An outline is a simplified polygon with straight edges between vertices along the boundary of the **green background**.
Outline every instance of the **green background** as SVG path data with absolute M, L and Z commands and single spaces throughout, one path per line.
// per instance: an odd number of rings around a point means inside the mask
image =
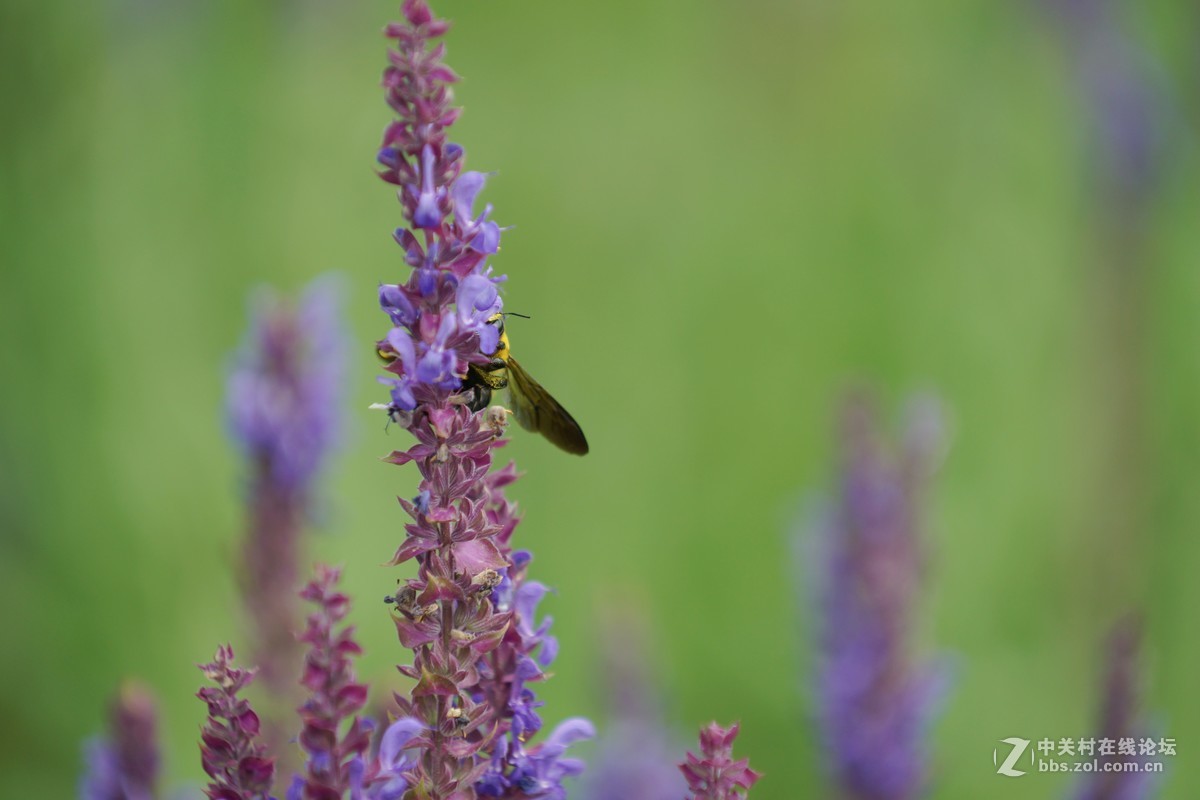
M 893 410 L 910 390 L 936 389 L 949 411 L 953 438 L 928 506 L 929 579 L 922 647 L 953 654 L 957 682 L 934 734 L 934 798 L 1062 797 L 1065 776 L 997 777 L 991 753 L 1001 737 L 1094 736 L 1100 640 L 1126 608 L 1146 612 L 1146 706 L 1179 747 L 1163 797 L 1200 797 L 1200 645 L 1194 611 L 1200 603 L 1200 358 L 1195 82 L 1198 23 L 1184 2 L 1142 1 L 1130 30 L 1159 60 L 1176 104 L 1162 179 L 1132 255 L 1110 257 L 1134 214 L 1107 215 L 1086 155 L 1088 121 L 1062 40 L 1032 4 L 970 0 L 887 3 L 811 1 L 457 2 L 435 6 L 457 23 L 448 43 L 466 113 L 455 132 L 473 168 L 499 171 L 485 193 L 509 231 L 494 265 L 508 276 L 506 307 L 534 316 L 510 325 L 516 355 L 584 424 L 593 453 L 577 460 L 519 431 L 507 451 L 527 474 L 512 492 L 526 513 L 519 540 L 536 553 L 535 576 L 559 590 L 547 603 L 563 646 L 554 679 L 541 690 L 551 720 L 581 713 L 603 720 L 604 620 L 645 627 L 671 722 L 689 742 L 700 722 L 743 720 L 739 750 L 768 775 L 752 795 L 760 800 L 831 796 L 811 720 L 811 589 L 788 541 L 808 497 L 833 485 L 836 407 L 846 386 L 867 381 Z M 101 730 L 106 699 L 122 675 L 140 675 L 162 698 L 171 783 L 199 779 L 197 664 L 222 641 L 245 642 L 230 568 L 242 522 L 239 462 L 222 434 L 222 376 L 245 323 L 246 293 L 265 281 L 292 291 L 326 269 L 345 271 L 355 350 L 349 441 L 330 469 L 314 556 L 344 564 L 366 653 L 360 670 L 379 687 L 392 685 L 402 651 L 380 599 L 403 571 L 382 567 L 403 534 L 394 495 L 411 495 L 415 471 L 376 460 L 407 437 L 365 409 L 383 396 L 369 344 L 386 330 L 374 286 L 406 277 L 391 231 L 400 219 L 392 191 L 373 177 L 373 155 L 389 113 L 381 100 L 382 27 L 398 10 L 386 2 L 111 2 L 96 4 L 6 0 L 0 6 L 0 237 L 4 256 L 0 310 L 0 632 L 0 796 L 71 797 L 84 738 Z

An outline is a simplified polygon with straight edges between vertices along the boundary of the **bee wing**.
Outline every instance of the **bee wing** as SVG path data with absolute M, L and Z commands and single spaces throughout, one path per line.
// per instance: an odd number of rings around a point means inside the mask
M 580 426 L 565 409 L 510 356 L 507 360 L 510 393 L 514 412 L 519 423 L 528 430 L 542 434 L 551 442 L 568 453 L 583 455 L 589 452 L 588 445 Z

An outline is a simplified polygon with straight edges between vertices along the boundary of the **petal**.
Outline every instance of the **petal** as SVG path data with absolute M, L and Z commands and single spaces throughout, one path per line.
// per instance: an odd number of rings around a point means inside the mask
M 540 677 L 542 673 L 537 664 L 534 660 L 526 656 L 522 656 L 518 661 L 514 674 L 519 679 L 523 681 L 529 681 Z
M 520 586 L 516 594 L 514 607 L 522 622 L 522 627 L 527 628 L 532 631 L 534 617 L 539 603 L 549 590 L 545 585 L 535 581 L 530 581 Z
M 444 345 L 449 338 L 455 331 L 457 327 L 455 316 L 452 314 L 445 314 L 441 319 L 435 340 L 437 344 Z
M 543 638 L 541 649 L 536 660 L 544 667 L 548 667 L 555 659 L 559 648 L 557 637 L 547 635 Z
M 499 252 L 499 245 L 501 229 L 495 222 L 485 221 L 480 227 L 479 231 L 470 243 L 470 247 L 479 253 L 492 254 Z
M 397 382 L 390 395 L 394 405 L 398 408 L 405 411 L 410 411 L 416 408 L 416 402 L 410 385 L 407 381 Z
M 379 289 L 379 300 L 381 308 L 391 316 L 395 324 L 411 325 L 416 318 L 416 313 L 410 301 L 398 285 L 380 284 Z
M 462 227 L 470 224 L 473 214 L 473 205 L 476 197 L 483 187 L 486 181 L 486 177 L 482 172 L 470 171 L 461 174 L 454 183 L 451 192 L 457 221 Z
M 438 206 L 436 194 L 432 191 L 419 193 L 417 207 L 413 213 L 412 222 L 415 227 L 425 229 L 438 229 L 441 225 L 442 219 L 440 210 Z
M 473 310 L 478 312 L 489 311 L 496 303 L 498 296 L 495 284 L 491 279 L 481 273 L 473 273 L 464 278 L 458 288 L 456 299 L 460 314 Z
M 489 355 L 495 353 L 499 344 L 499 332 L 497 328 L 491 325 L 482 325 L 479 330 L 479 346 L 480 352 Z
M 419 720 L 413 717 L 402 717 L 390 725 L 381 738 L 379 754 L 381 761 L 390 769 L 395 769 L 402 763 L 401 758 L 404 750 L 410 740 L 425 730 L 425 725 Z
M 541 754 L 555 757 L 565 751 L 567 747 L 578 741 L 594 738 L 596 734 L 595 726 L 586 718 L 578 717 L 566 719 L 556 727 L 542 745 Z
M 420 383 L 431 384 L 437 384 L 447 379 L 452 371 L 455 364 L 455 358 L 452 354 L 438 348 L 430 348 L 428 352 L 422 357 L 415 371 L 415 380 Z
M 414 346 L 410 334 L 402 328 L 398 327 L 394 327 L 388 332 L 387 337 L 388 342 L 398 355 L 405 367 L 406 371 L 409 370 L 415 361 L 415 353 Z

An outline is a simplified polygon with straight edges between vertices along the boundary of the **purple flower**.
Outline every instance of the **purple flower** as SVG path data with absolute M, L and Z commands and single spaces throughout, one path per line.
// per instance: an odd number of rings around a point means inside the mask
M 571 718 L 561 723 L 542 743 L 526 749 L 516 736 L 501 743 L 494 751 L 492 766 L 475 786 L 479 796 L 522 800 L 526 798 L 543 798 L 547 800 L 564 800 L 567 795 L 562 780 L 582 774 L 585 765 L 582 760 L 565 756 L 567 748 L 578 741 L 595 737 L 595 730 L 590 721 L 582 718 Z
M 409 776 L 418 764 L 416 758 L 419 751 L 411 747 L 412 741 L 425 732 L 425 725 L 411 716 L 395 721 L 384 733 L 380 741 L 379 750 L 373 773 L 373 786 L 368 795 L 371 800 L 399 800 L 409 787 Z
M 157 741 L 157 716 L 156 703 L 148 690 L 135 682 L 122 687 L 111 708 L 109 738 L 89 740 L 85 748 L 86 772 L 78 790 L 81 800 L 151 800 L 155 797 L 161 758 Z
M 111 744 L 99 737 L 87 740 L 84 744 L 85 773 L 80 783 L 78 794 L 80 800 L 120 800 L 127 797 L 149 799 L 151 795 L 144 793 L 129 793 L 123 783 L 117 753 Z
M 501 604 L 496 606 L 515 613 L 515 622 L 499 647 L 480 667 L 483 678 L 483 697 L 489 688 L 497 692 L 490 697 L 493 706 L 505 708 L 503 716 L 508 721 L 508 732 L 514 743 L 525 742 L 542 728 L 542 720 L 535 710 L 542 704 L 525 684 L 545 679 L 543 669 L 551 664 L 557 653 L 557 640 L 548 634 L 552 620 L 548 617 L 535 627 L 536 608 L 548 589 L 537 582 L 522 583 L 523 570 L 505 569 L 502 581 L 509 584 L 501 592 Z
M 412 303 L 400 286 L 381 284 L 379 288 L 379 302 L 382 309 L 391 317 L 394 326 L 410 326 L 417 320 L 417 315 Z
M 618 604 L 611 612 L 601 643 L 604 660 L 601 672 L 605 679 L 610 717 L 599 738 L 596 753 L 591 761 L 580 796 L 586 800 L 678 800 L 686 795 L 687 785 L 675 762 L 680 749 L 664 726 L 661 708 L 662 703 L 647 662 L 644 642 L 647 638 L 631 620 L 638 620 L 638 615 L 633 607 L 622 607 Z
M 1090 123 L 1086 128 L 1092 142 L 1095 169 L 1117 200 L 1132 205 L 1140 204 L 1156 184 L 1163 162 L 1168 106 L 1161 87 L 1161 70 L 1148 50 L 1136 42 L 1123 15 L 1136 6 L 1105 0 L 1043 0 L 1049 10 L 1057 16 L 1064 42 L 1069 49 Z
M 657 720 L 619 717 L 611 720 L 604 728 L 588 770 L 588 777 L 581 796 L 587 800 L 677 800 L 685 795 L 686 784 L 674 762 L 677 757 L 678 749 Z
M 1129 618 L 1116 625 L 1108 640 L 1104 663 L 1104 678 L 1098 739 L 1100 770 L 1087 775 L 1075 785 L 1072 800 L 1150 800 L 1158 795 L 1159 774 L 1142 770 L 1149 762 L 1140 746 L 1142 742 L 1150 741 L 1148 727 L 1140 712 L 1140 694 L 1141 672 L 1139 661 L 1141 626 L 1137 619 Z M 1132 746 L 1123 753 L 1121 747 L 1125 742 Z M 1129 753 L 1136 747 L 1136 754 Z
M 296 602 L 302 529 L 312 503 L 315 481 L 340 436 L 346 349 L 346 339 L 340 317 L 338 280 L 325 276 L 311 283 L 298 304 L 292 305 L 265 290 L 256 297 L 250 331 L 236 355 L 228 384 L 227 410 L 234 439 L 244 450 L 249 467 L 248 520 L 244 546 L 243 594 L 254 629 L 253 655 L 266 688 L 276 696 L 291 699 L 301 656 L 294 634 L 301 622 Z M 271 722 L 270 740 L 286 738 Z
M 486 476 L 489 493 L 486 521 L 498 531 L 497 542 L 509 565 L 500 571 L 489 599 L 498 613 L 513 614 L 513 621 L 498 646 L 484 657 L 477 666 L 481 678 L 472 698 L 495 711 L 497 738 L 490 747 L 491 759 L 485 772 L 475 785 L 480 797 L 520 798 L 564 798 L 563 779 L 580 774 L 584 764 L 577 759 L 564 757 L 565 747 L 578 740 L 596 735 L 589 721 L 577 717 L 559 725 L 541 745 L 528 745 L 543 727 L 537 709 L 542 706 L 531 685 L 547 679 L 546 671 L 558 654 L 558 640 L 549 633 L 552 621 L 547 615 L 538 621 L 537 608 L 550 590 L 542 584 L 525 578 L 533 557 L 526 551 L 511 551 L 510 539 L 518 521 L 503 489 L 515 479 L 515 469 L 511 466 Z
M 732 754 L 733 742 L 740 730 L 737 722 L 725 729 L 713 722 L 700 730 L 700 756 L 687 752 L 685 760 L 679 767 L 693 796 L 688 800 L 739 800 L 763 776 L 749 767 L 747 759 L 734 760 Z
M 201 734 L 202 767 L 211 780 L 205 790 L 206 796 L 212 800 L 268 800 L 275 770 L 273 759 L 267 757 L 264 747 L 257 741 L 260 728 L 259 717 L 239 694 L 253 679 L 255 671 L 233 668 L 233 649 L 225 645 L 218 649 L 213 662 L 200 667 L 213 686 L 200 689 L 197 696 L 207 704 L 208 715 Z
M 921 584 L 920 501 L 937 446 L 937 414 L 929 403 L 914 405 L 904 447 L 898 454 L 889 453 L 877 430 L 874 407 L 861 397 L 846 404 L 840 496 L 819 534 L 822 552 L 816 562 L 822 572 L 820 607 L 822 615 L 817 682 L 820 725 L 835 778 L 845 796 L 857 800 L 910 800 L 921 795 L 927 782 L 926 731 L 944 689 L 945 673 L 940 667 L 915 663 L 909 654 L 916 596 Z
M 581 760 L 565 756 L 567 747 L 579 741 L 595 737 L 595 730 L 590 721 L 577 717 L 566 720 L 557 726 L 544 742 L 515 757 L 515 767 L 511 776 L 512 783 L 527 797 L 544 797 L 548 800 L 563 800 L 566 796 L 566 791 L 562 784 L 563 779 L 581 774 L 585 766 Z
M 385 340 L 399 365 L 399 377 L 378 377 L 380 382 L 391 387 L 389 408 L 405 411 L 410 411 L 416 407 L 416 401 L 413 392 L 413 384 L 411 376 L 415 374 L 416 368 L 415 346 L 409 333 L 400 326 L 390 330 Z
M 255 296 L 252 306 L 250 330 L 234 357 L 228 383 L 226 407 L 231 435 L 255 468 L 254 480 L 268 482 L 278 491 L 306 493 L 340 438 L 347 342 L 340 316 L 340 279 L 326 276 L 312 282 L 294 307 L 264 288 Z
M 424 353 L 417 364 L 414 381 L 442 388 L 457 388 L 459 381 L 456 370 L 459 360 L 456 352 L 448 347 L 450 340 L 457 329 L 454 315 L 446 315 L 441 318 L 436 335 L 431 342 L 424 343 Z
M 496 350 L 499 340 L 499 333 L 496 327 L 485 323 L 500 307 L 496 284 L 491 277 L 489 269 L 486 273 L 474 273 L 469 275 L 460 282 L 456 296 L 457 320 L 461 328 L 476 331 L 480 339 L 479 344 L 481 353 L 490 354 Z
M 416 207 L 412 213 L 412 221 L 415 228 L 437 229 L 441 227 L 442 217 L 440 205 L 446 194 L 445 186 L 435 187 L 434 181 L 435 157 L 432 146 L 426 143 L 421 152 L 419 173 L 421 185 L 420 191 L 410 186 L 410 192 L 416 193 Z
M 513 607 L 516 612 L 516 628 L 528 652 L 538 651 L 536 661 L 542 667 L 547 667 L 553 662 L 558 650 L 557 639 L 548 633 L 553 619 L 547 616 L 539 623 L 535 623 L 537 607 L 548 592 L 548 588 L 537 582 L 530 581 L 521 584 L 515 592 Z
M 478 172 L 468 172 L 462 174 L 455 182 L 452 192 L 453 205 L 456 220 L 462 231 L 464 240 L 468 241 L 470 247 L 480 253 L 489 255 L 498 252 L 501 229 L 497 224 L 487 220 L 493 207 L 489 203 L 478 217 L 473 216 L 474 201 L 486 182 L 486 175 Z

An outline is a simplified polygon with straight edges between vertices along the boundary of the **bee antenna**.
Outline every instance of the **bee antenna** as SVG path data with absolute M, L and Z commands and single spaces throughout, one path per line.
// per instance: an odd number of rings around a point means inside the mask
M 503 312 L 504 316 L 514 316 L 526 319 L 532 319 L 531 315 L 527 315 L 515 312 Z

